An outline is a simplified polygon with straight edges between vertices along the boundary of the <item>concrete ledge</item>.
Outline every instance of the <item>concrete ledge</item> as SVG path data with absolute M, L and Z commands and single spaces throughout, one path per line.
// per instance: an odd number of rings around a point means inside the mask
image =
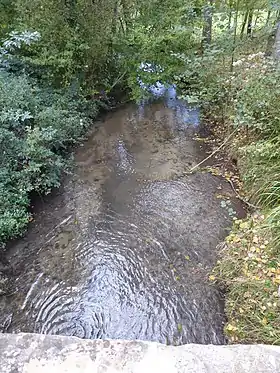
M 208 345 L 196 345 L 192 344 L 176 347 L 163 345 L 151 342 L 108 340 L 83 340 L 73 337 L 29 334 L 0 334 L 0 372 L 7 373 L 96 373 L 115 373 L 119 372 L 132 373 L 243 373 L 280 373 L 280 347 L 275 346 L 253 345 L 218 346 Z

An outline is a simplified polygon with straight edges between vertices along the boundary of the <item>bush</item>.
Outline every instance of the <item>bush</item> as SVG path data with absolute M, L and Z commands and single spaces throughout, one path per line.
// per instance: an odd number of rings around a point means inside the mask
M 280 166 L 280 90 L 278 82 L 280 81 L 280 67 L 270 58 L 266 57 L 264 52 L 250 53 L 247 43 L 242 47 L 241 41 L 236 54 L 236 60 L 232 62 L 229 53 L 231 46 L 231 41 L 220 40 L 202 55 L 184 56 L 178 56 L 185 64 L 185 73 L 177 77 L 184 98 L 195 100 L 206 109 L 207 114 L 227 127 L 227 131 L 232 131 L 235 127 L 239 127 L 239 138 L 235 143 L 235 152 L 239 153 L 239 161 L 242 171 L 242 176 L 247 189 L 257 202 L 265 207 L 274 207 L 279 204 L 280 196 L 279 180 Z M 233 71 L 229 68 L 232 64 Z
M 0 144 L 1 151 L 0 158 L 0 242 L 2 246 L 9 239 L 21 234 L 26 226 L 29 219 L 28 209 L 30 192 L 34 191 L 42 193 L 49 193 L 52 188 L 60 186 L 60 177 L 67 164 L 65 157 L 70 146 L 74 144 L 81 139 L 90 122 L 89 115 L 95 117 L 98 107 L 93 103 L 89 106 L 86 101 L 73 91 L 57 91 L 39 87 L 36 82 L 23 74 L 17 75 L 10 73 L 14 61 L 9 52 L 2 48 L 2 67 L 0 74 Z M 4 46 L 13 50 L 15 44 L 6 42 Z M 16 38 L 22 40 L 21 36 L 14 32 L 12 42 Z M 82 114 L 81 108 L 86 114 Z
M 221 260 L 219 261 L 210 278 L 215 281 L 220 282 L 227 287 L 228 292 L 226 300 L 226 313 L 228 317 L 228 323 L 225 328 L 225 332 L 231 343 L 257 343 L 280 344 L 280 320 L 278 296 L 278 289 L 280 282 L 279 254 L 270 244 L 270 231 L 264 229 L 263 222 L 264 216 L 259 214 L 255 214 L 244 221 L 236 221 L 231 233 L 226 239 L 221 255 Z
M 263 56 L 258 62 L 254 61 L 255 69 L 250 71 L 250 75 L 245 82 L 243 89 L 238 93 L 235 106 L 235 123 L 240 125 L 250 131 L 253 135 L 252 140 L 239 151 L 242 158 L 241 165 L 244 182 L 246 187 L 250 192 L 255 201 L 261 205 L 268 213 L 266 224 L 267 229 L 272 232 L 272 243 L 274 247 L 280 248 L 280 226 L 278 222 L 280 221 L 280 183 L 279 179 L 280 171 L 280 91 L 278 82 L 280 78 L 280 68 L 272 61 Z
M 280 68 L 278 64 L 262 52 L 250 51 L 247 44 L 247 49 L 239 48 L 232 65 L 225 48 L 212 49 L 194 59 L 186 60 L 186 77 L 197 77 L 190 86 L 182 84 L 182 92 L 185 97 L 193 96 L 203 106 L 204 110 L 219 128 L 216 132 L 225 133 L 236 131 L 231 143 L 227 143 L 228 149 L 237 156 L 240 171 L 246 192 L 260 208 L 260 213 L 251 215 L 245 220 L 236 222 L 231 233 L 227 238 L 217 264 L 210 279 L 218 281 L 227 292 L 226 301 L 226 313 L 228 320 L 224 330 L 232 343 L 280 343 L 280 327 L 278 293 L 280 281 L 280 172 L 280 90 L 279 86 Z
M 280 71 L 275 62 L 265 57 L 263 53 L 249 55 L 247 58 L 239 59 L 238 70 L 236 70 L 234 79 L 243 80 L 242 85 L 236 95 L 235 114 L 236 120 L 248 128 L 251 128 L 266 138 L 270 137 L 279 136 L 280 130 L 280 88 L 278 83 L 280 78 Z

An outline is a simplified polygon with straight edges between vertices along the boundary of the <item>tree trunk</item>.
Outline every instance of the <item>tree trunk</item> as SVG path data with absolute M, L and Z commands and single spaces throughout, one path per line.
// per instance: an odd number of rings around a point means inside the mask
M 280 20 L 278 20 L 278 24 L 277 25 L 275 37 L 274 50 L 274 56 L 279 62 L 280 60 Z
M 239 8 L 240 4 L 240 0 L 236 0 L 236 10 L 234 24 L 234 37 L 232 53 L 231 60 L 230 70 L 232 73 L 233 69 L 233 65 L 235 52 L 236 44 L 237 30 L 238 20 Z
M 259 18 L 259 11 L 257 11 L 255 20 L 254 25 L 254 30 L 256 30 L 257 23 Z
M 245 13 L 242 25 L 240 37 L 242 39 L 244 34 L 245 28 L 245 27 L 247 23 L 249 12 L 250 11 L 246 11 L 246 13 Z
M 232 13 L 232 1 L 230 1 L 229 4 L 228 20 L 228 25 L 227 27 L 229 31 L 231 29 Z
M 121 0 L 122 10 L 123 8 L 123 13 L 122 24 L 125 31 L 126 33 L 128 29 L 130 29 L 132 22 L 131 23 L 130 5 L 128 1 L 126 0 Z
M 270 20 L 271 14 L 271 10 L 269 10 L 267 15 L 266 22 L 266 26 L 268 26 Z
M 252 36 L 252 26 L 253 14 L 253 10 L 249 10 L 248 19 L 247 30 L 247 34 L 248 36 Z
M 65 16 L 67 21 L 71 28 L 76 26 L 77 19 L 76 21 L 76 0 L 65 0 L 64 5 L 65 3 Z
M 213 11 L 213 0 L 209 0 L 205 6 L 203 10 L 204 20 L 204 22 L 202 34 L 202 50 L 206 49 L 204 48 L 211 44 L 212 38 L 212 27 L 213 17 L 212 19 Z
M 280 55 L 279 57 L 280 41 L 280 12 L 278 15 L 277 13 L 277 18 L 275 21 L 275 26 L 272 32 L 269 34 L 267 42 L 266 52 L 266 56 L 269 56 L 274 55 L 275 58 L 279 60 Z
M 112 18 L 112 33 L 114 36 L 117 31 L 118 14 L 118 0 L 116 0 L 114 6 Z

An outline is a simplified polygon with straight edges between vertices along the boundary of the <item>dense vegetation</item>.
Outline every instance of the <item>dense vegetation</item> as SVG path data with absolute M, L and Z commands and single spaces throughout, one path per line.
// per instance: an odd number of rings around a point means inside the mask
M 205 116 L 211 120 L 225 137 L 234 134 L 226 144 L 227 151 L 237 159 L 246 192 L 252 202 L 259 205 L 261 212 L 250 217 L 244 222 L 237 221 L 223 249 L 220 260 L 211 278 L 226 286 L 228 294 L 226 311 L 229 319 L 226 329 L 231 341 L 280 343 L 280 320 L 277 297 L 277 289 L 280 282 L 280 149 L 280 83 L 279 56 L 275 42 L 277 30 L 280 40 L 280 0 L 192 0 L 188 1 L 176 0 L 0 0 L 0 147 L 0 244 L 4 245 L 7 240 L 23 233 L 30 218 L 28 209 L 30 192 L 47 193 L 54 187 L 59 186 L 61 174 L 67 168 L 67 155 L 71 146 L 81 139 L 86 129 L 108 96 L 128 89 L 135 100 L 146 94 L 138 85 L 139 78 L 147 84 L 160 80 L 165 83 L 176 83 L 182 97 L 203 107 Z M 154 68 L 149 73 L 140 67 L 142 62 L 150 64 Z
M 79 140 L 89 123 L 89 119 L 85 112 L 90 109 L 93 116 L 97 110 L 97 106 L 91 103 L 91 108 L 77 93 L 64 89 L 57 90 L 39 86 L 36 80 L 31 77 L 24 71 L 28 66 L 18 66 L 23 62 L 13 55 L 15 48 L 20 49 L 22 44 L 29 44 L 39 37 L 39 33 L 25 33 L 11 33 L 9 39 L 4 42 L 1 52 L 0 93 L 0 103 L 1 107 L 0 120 L 1 129 L 0 136 L 1 149 L 0 160 L 0 196 L 1 200 L 0 209 L 0 242 L 4 243 L 8 239 L 22 233 L 29 219 L 28 209 L 30 192 L 35 191 L 41 193 L 47 193 L 54 187 L 59 186 L 60 175 L 67 165 L 64 159 L 65 152 L 70 145 Z

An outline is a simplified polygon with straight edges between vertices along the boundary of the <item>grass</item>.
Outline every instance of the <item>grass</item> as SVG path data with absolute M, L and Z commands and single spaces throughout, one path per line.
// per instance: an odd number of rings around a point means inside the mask
M 280 344 L 280 314 L 278 289 L 280 282 L 280 255 L 274 247 L 270 245 L 271 239 L 270 233 L 265 224 L 266 216 L 256 213 L 244 220 L 236 220 L 232 231 L 226 240 L 220 253 L 220 258 L 209 279 L 217 282 L 227 290 L 226 299 L 226 314 L 228 318 L 228 322 L 225 327 L 225 332 L 231 343 L 253 343 Z
M 252 199 L 259 207 L 258 211 L 251 214 L 245 219 L 235 221 L 231 232 L 226 239 L 220 252 L 220 257 L 209 279 L 218 283 L 225 290 L 226 296 L 225 310 L 228 321 L 224 329 L 230 343 L 249 343 L 280 344 L 280 230 L 280 165 L 279 141 L 271 138 L 257 140 L 249 136 L 244 142 L 244 136 L 239 134 L 235 137 L 231 150 L 237 155 L 240 174 L 244 184 L 243 188 Z
M 279 147 L 270 138 L 257 140 L 249 136 L 246 143 L 242 134 L 234 138 L 233 152 L 237 155 L 240 174 L 244 184 L 243 188 L 252 199 L 259 207 L 258 212 L 251 213 L 245 220 L 236 220 L 230 234 L 226 239 L 220 252 L 220 257 L 209 279 L 218 283 L 225 290 L 226 296 L 225 310 L 228 321 L 224 329 L 230 343 L 249 343 L 280 344 L 280 211 L 280 166 Z M 238 137 L 242 137 L 242 142 Z M 237 145 L 242 143 L 242 147 Z
M 236 161 L 242 183 L 238 187 L 238 193 L 246 200 L 259 207 L 257 211 L 250 213 L 245 220 L 236 220 L 231 232 L 223 244 L 218 262 L 209 277 L 211 281 L 217 282 L 225 292 L 226 298 L 225 310 L 228 320 L 225 326 L 225 333 L 228 337 L 229 343 L 249 343 L 280 344 L 280 177 L 280 90 L 279 86 L 280 66 L 272 59 L 265 56 L 267 33 L 265 29 L 258 42 L 244 38 L 238 45 L 234 55 L 233 73 L 228 67 L 229 63 L 227 55 L 214 54 L 215 66 L 206 63 L 209 56 L 205 55 L 203 63 L 198 67 L 203 70 L 200 74 L 202 83 L 199 87 L 199 94 L 202 102 L 206 103 L 204 110 L 206 117 L 212 121 L 213 132 L 221 143 L 230 133 L 239 128 L 224 148 L 230 157 Z M 236 184 L 231 175 L 231 181 Z

